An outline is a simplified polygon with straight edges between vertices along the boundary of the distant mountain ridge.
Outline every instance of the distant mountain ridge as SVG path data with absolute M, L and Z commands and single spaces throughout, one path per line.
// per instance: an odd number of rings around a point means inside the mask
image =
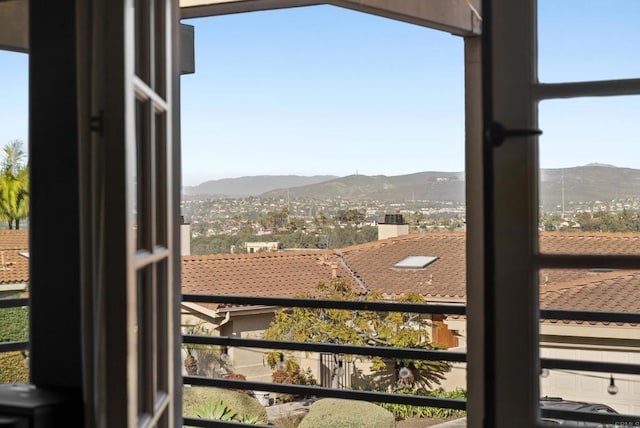
M 248 176 L 236 178 L 230 178 L 207 181 L 196 186 L 187 186 L 183 188 L 183 195 L 201 195 L 220 196 L 237 197 L 256 196 L 275 189 L 293 187 L 313 184 L 337 178 L 337 176 L 327 175 L 308 176 L 290 175 L 260 175 L 258 176 Z
M 238 196 L 261 196 L 266 197 L 368 199 L 391 201 L 424 200 L 463 203 L 465 199 L 465 174 L 461 172 L 438 172 L 432 171 L 394 176 L 378 175 L 374 176 L 358 175 L 351 175 L 344 177 L 328 176 L 257 176 L 209 181 L 198 186 L 185 188 L 185 195 Z M 622 168 L 601 164 L 590 164 L 583 166 L 566 168 L 542 169 L 540 175 L 540 202 L 544 209 L 554 208 L 565 202 L 607 201 L 612 199 L 633 198 L 640 198 L 640 169 Z
M 616 167 L 604 164 L 589 164 L 584 166 L 566 168 L 542 169 L 540 176 L 540 185 L 541 203 L 545 208 L 556 207 L 562 204 L 564 198 L 565 204 L 571 202 L 606 201 L 617 199 L 636 198 L 640 197 L 640 169 Z
M 315 184 L 283 189 L 274 190 L 260 195 L 267 197 L 280 197 L 287 195 L 292 198 L 297 197 L 324 198 L 339 197 L 345 199 L 405 200 L 424 199 L 439 201 L 464 202 L 464 173 L 458 172 L 421 172 L 407 175 L 391 176 L 378 175 L 376 176 L 352 175 Z

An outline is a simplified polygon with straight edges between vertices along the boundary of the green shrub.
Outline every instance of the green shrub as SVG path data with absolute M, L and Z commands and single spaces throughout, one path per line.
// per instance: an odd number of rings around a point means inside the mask
M 0 309 L 0 342 L 4 342 L 25 341 L 29 340 L 29 313 L 27 307 L 10 308 Z M 29 379 L 29 370 L 25 362 L 24 355 L 20 352 L 7 352 L 5 353 L 0 353 L 0 383 L 28 383 Z M 12 297 L 19 297 L 19 294 L 11 296 Z
M 453 416 L 463 416 L 467 413 L 461 410 L 424 406 L 417 406 L 405 404 L 391 403 L 376 403 L 381 407 L 391 412 L 397 419 L 418 418 L 445 418 Z M 394 391 L 399 394 L 407 394 L 418 395 L 442 398 L 466 399 L 466 391 L 462 389 L 457 389 L 453 391 L 445 391 L 441 388 L 432 391 L 428 391 L 420 389 L 411 389 L 407 388 Z
M 266 423 L 267 419 L 266 409 L 254 398 L 247 394 L 237 392 L 230 390 L 219 388 L 197 387 L 183 387 L 183 414 L 192 417 L 197 417 L 197 412 L 207 403 L 221 401 L 236 415 L 235 420 L 241 421 L 245 420 L 251 424 L 250 420 L 256 420 L 260 423 Z
M 266 360 L 268 365 L 275 370 L 272 374 L 272 383 L 304 385 L 316 385 L 317 382 L 309 368 L 303 371 L 292 355 L 285 354 L 279 351 L 266 353 Z M 294 394 L 276 393 L 276 400 L 281 403 L 292 402 L 297 398 Z M 284 363 L 284 370 L 280 367 L 280 363 Z
M 29 383 L 29 370 L 25 362 L 24 357 L 21 352 L 16 351 L 10 352 L 0 353 L 0 383 Z
M 391 428 L 395 427 L 395 419 L 392 413 L 374 404 L 362 401 L 327 398 L 316 401 L 310 408 L 309 412 L 304 418 L 298 426 L 298 428 L 313 428 L 320 427 L 343 428 Z
M 0 342 L 13 341 L 24 341 L 28 340 L 28 307 L 16 307 L 14 308 L 0 309 Z
M 227 421 L 234 421 L 237 417 L 237 413 L 231 409 L 221 400 L 213 401 L 215 400 L 211 400 L 205 402 L 200 405 L 196 411 L 196 417 L 200 418 L 216 420 Z

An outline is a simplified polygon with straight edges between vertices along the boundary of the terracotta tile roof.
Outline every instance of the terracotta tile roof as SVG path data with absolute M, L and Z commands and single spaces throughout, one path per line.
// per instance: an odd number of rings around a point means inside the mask
M 594 254 L 598 255 L 615 254 L 621 254 L 640 255 L 640 233 L 609 233 L 587 232 L 542 232 L 540 240 L 540 250 L 542 253 L 555 254 Z
M 28 230 L 16 230 L 0 229 L 0 250 L 21 250 L 28 251 L 29 245 L 29 237 Z
M 540 307 L 545 309 L 574 310 L 610 312 L 621 312 L 640 313 L 640 271 L 621 270 L 602 274 L 597 274 L 570 281 L 548 285 L 542 285 L 540 291 Z
M 355 278 L 370 291 L 377 291 L 391 297 L 411 292 L 419 293 L 430 300 L 443 300 L 463 303 L 466 298 L 466 263 L 465 250 L 466 234 L 458 232 L 430 232 L 401 236 L 348 247 L 332 252 L 268 253 L 233 255 L 218 255 L 183 258 L 183 288 L 193 293 L 232 294 L 263 296 L 292 296 L 306 291 L 311 292 L 318 281 L 330 279 L 330 263 L 338 263 L 339 276 Z M 632 275 L 625 271 L 615 271 L 608 273 L 594 272 L 584 269 L 543 269 L 540 273 L 541 300 L 550 309 L 555 301 L 550 296 L 560 293 L 570 300 L 556 302 L 565 304 L 560 309 L 592 310 L 609 306 L 593 306 L 588 302 L 607 301 L 611 286 L 604 287 L 603 284 L 624 284 L 617 289 L 629 291 L 627 298 L 615 301 L 617 311 L 639 312 L 640 292 L 627 283 L 637 272 Z M 640 234 L 586 233 L 541 233 L 540 248 L 547 253 L 599 254 L 627 254 L 640 253 Z M 398 268 L 393 266 L 408 256 L 434 256 L 437 260 L 423 268 Z M 564 289 L 576 290 L 575 292 L 559 291 Z M 583 288 L 589 291 L 577 292 Z
M 285 252 L 242 254 L 221 254 L 198 256 L 182 256 L 182 291 L 186 294 L 210 294 L 267 297 L 292 297 L 306 293 L 315 294 L 317 284 L 322 281 L 329 282 L 332 278 L 332 266 L 336 266 L 337 276 L 349 279 L 355 290 L 358 286 L 334 252 L 323 251 L 293 251 Z
M 24 252 L 28 252 L 29 245 L 29 239 L 28 230 L 0 230 L 0 284 L 4 284 L 25 283 L 29 281 L 29 259 L 18 254 Z
M 640 312 L 640 272 L 622 270 L 604 271 L 580 269 L 542 269 L 540 273 L 540 290 L 541 296 L 540 307 L 552 309 L 567 309 L 591 311 Z M 540 245 L 541 252 L 551 254 L 588 254 L 605 255 L 609 254 L 624 255 L 640 255 L 640 233 L 553 232 L 541 234 Z
M 411 292 L 418 293 L 426 297 L 452 298 L 457 301 L 463 299 L 466 293 L 465 287 L 466 279 L 465 233 L 455 232 L 450 233 L 434 232 L 406 235 L 344 248 L 338 252 L 355 273 L 359 276 L 370 290 L 377 291 L 390 296 L 395 296 Z M 409 256 L 434 256 L 439 259 L 422 269 L 398 268 L 392 266 Z

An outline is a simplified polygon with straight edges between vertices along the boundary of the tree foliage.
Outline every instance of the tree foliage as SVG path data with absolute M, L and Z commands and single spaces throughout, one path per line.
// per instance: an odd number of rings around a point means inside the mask
M 221 234 L 210 236 L 202 236 L 191 239 L 191 252 L 198 255 L 207 254 L 229 253 L 234 246 L 236 253 L 246 252 L 245 242 L 276 241 L 280 242 L 280 248 L 323 249 L 339 248 L 373 241 L 377 239 L 377 228 L 367 225 L 359 227 L 351 225 L 346 225 L 341 227 L 329 228 L 317 233 L 310 233 L 297 227 L 264 236 L 249 233 L 245 228 L 236 234 Z
M 431 344 L 429 336 L 430 321 L 419 314 L 407 312 L 383 312 L 351 310 L 304 308 L 281 309 L 276 314 L 274 320 L 264 333 L 264 337 L 268 339 L 305 342 L 315 342 L 408 348 L 435 349 L 440 348 L 435 344 Z M 429 388 L 438 383 L 450 369 L 449 363 L 437 361 L 405 359 L 395 359 L 389 360 L 378 357 L 371 357 L 371 369 L 375 371 L 385 371 L 391 369 L 394 373 L 397 387 L 411 386 Z M 384 296 L 376 292 L 361 296 L 355 292 L 346 280 L 338 278 L 329 283 L 319 283 L 317 287 L 323 299 L 382 301 Z M 400 302 L 423 303 L 424 299 L 420 295 L 411 293 L 396 300 Z M 410 375 L 406 377 L 399 376 L 402 367 L 410 369 Z M 314 297 L 309 294 L 300 297 Z
M 316 385 L 317 382 L 309 368 L 303 371 L 293 356 L 279 351 L 275 351 L 266 353 L 266 361 L 269 367 L 275 371 L 271 374 L 273 383 L 304 385 Z M 295 400 L 295 396 L 290 394 L 278 393 L 276 395 L 278 402 L 290 402 Z
M 7 221 L 9 229 L 20 229 L 20 220 L 27 218 L 29 214 L 29 171 L 28 166 L 25 160 L 26 157 L 21 140 L 15 140 L 3 147 L 4 155 L 0 172 L 0 219 Z
M 553 215 L 543 214 L 540 221 L 543 230 L 550 231 L 571 231 L 594 232 L 640 232 L 640 212 L 636 212 L 624 209 L 620 212 L 599 211 L 594 213 L 588 212 L 580 212 L 573 215 L 569 218 L 564 218 L 557 214 Z

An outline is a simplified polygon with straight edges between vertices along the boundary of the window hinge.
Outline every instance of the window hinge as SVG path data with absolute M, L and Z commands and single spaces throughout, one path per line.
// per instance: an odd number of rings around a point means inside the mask
M 499 146 L 508 138 L 514 138 L 536 136 L 542 134 L 542 130 L 536 129 L 505 129 L 499 122 L 492 122 L 486 132 L 486 136 L 489 142 L 495 147 Z
M 97 115 L 91 116 L 90 121 L 90 131 L 92 132 L 96 132 L 100 135 L 102 136 L 103 134 L 103 116 L 101 112 Z

